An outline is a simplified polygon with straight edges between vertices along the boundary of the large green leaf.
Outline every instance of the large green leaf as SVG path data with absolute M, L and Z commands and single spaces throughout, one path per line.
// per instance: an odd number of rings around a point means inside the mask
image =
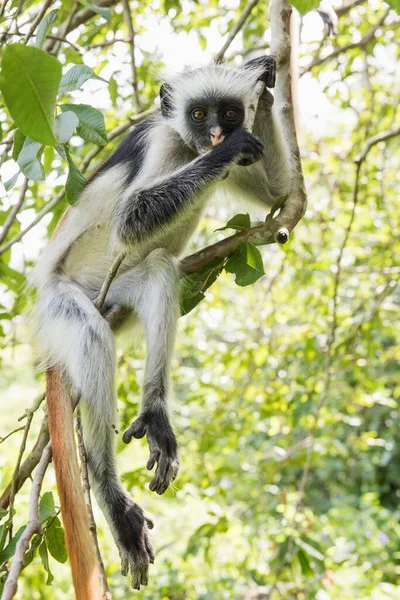
M 74 65 L 64 76 L 63 74 L 60 84 L 58 92 L 59 95 L 79 89 L 83 84 L 83 83 L 89 79 L 98 79 L 102 81 L 106 81 L 95 74 L 93 70 L 89 67 L 85 65 Z
M 25 46 L 21 44 L 11 44 L 4 49 L 0 82 L 0 87 L 8 109 L 16 124 L 24 135 L 42 144 L 55 145 L 57 141 L 53 132 L 54 115 L 57 92 L 61 76 L 61 65 L 58 60 L 45 52 L 33 46 Z
M 246 286 L 251 284 L 258 280 L 264 273 L 263 261 L 259 250 L 252 244 L 248 242 L 243 242 L 232 255 L 228 260 L 225 266 L 225 270 L 236 275 L 235 283 L 240 286 Z
M 18 164 L 22 172 L 28 179 L 36 181 L 44 180 L 45 176 L 44 169 L 38 157 L 42 150 L 43 146 L 39 143 L 27 138 L 24 143 L 23 147 L 18 157 Z
M 65 104 L 61 106 L 61 111 L 72 111 L 79 119 L 79 124 L 77 130 L 77 132 L 84 140 L 95 143 L 99 145 L 104 145 L 108 142 L 103 113 L 89 105 L 81 104 L 76 105 L 72 104 Z

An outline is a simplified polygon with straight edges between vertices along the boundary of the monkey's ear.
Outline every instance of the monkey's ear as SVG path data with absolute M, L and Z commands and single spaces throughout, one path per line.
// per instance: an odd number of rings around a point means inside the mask
M 173 106 L 172 101 L 172 86 L 166 83 L 163 83 L 160 88 L 161 110 L 163 117 L 167 117 L 171 115 Z

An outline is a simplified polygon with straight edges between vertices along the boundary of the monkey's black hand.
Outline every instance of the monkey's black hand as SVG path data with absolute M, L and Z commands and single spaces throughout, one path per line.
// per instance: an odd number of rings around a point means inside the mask
M 244 65 L 244 68 L 256 68 L 263 67 L 264 70 L 259 79 L 265 82 L 266 86 L 269 88 L 274 88 L 276 80 L 276 59 L 272 56 L 261 56 L 250 61 Z
M 138 440 L 146 435 L 150 452 L 150 456 L 146 466 L 148 470 L 152 470 L 157 462 L 156 474 L 150 484 L 150 490 L 156 492 L 161 495 L 166 491 L 170 483 L 174 481 L 177 475 L 179 468 L 179 461 L 177 451 L 177 444 L 176 439 L 165 410 L 158 410 L 154 411 L 147 411 L 140 415 L 132 424 L 123 435 L 123 441 L 128 444 L 133 436 Z
M 263 154 L 264 146 L 262 142 L 257 137 L 243 129 L 238 129 L 232 133 L 220 147 L 222 148 L 226 143 L 236 163 L 241 166 L 248 166 L 253 164 L 260 160 Z

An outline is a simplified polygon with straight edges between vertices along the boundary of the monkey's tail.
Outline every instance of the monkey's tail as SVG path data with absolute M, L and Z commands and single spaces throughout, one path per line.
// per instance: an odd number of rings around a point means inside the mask
M 89 532 L 87 508 L 84 500 L 79 470 L 73 426 L 73 414 L 71 402 L 68 391 L 60 373 L 56 367 L 46 372 L 47 382 L 47 398 L 48 414 L 52 453 L 56 476 L 57 485 L 61 506 L 61 511 L 65 532 L 66 543 L 71 569 L 76 598 L 78 600 L 99 600 L 101 596 L 99 585 L 99 574 L 92 540 Z

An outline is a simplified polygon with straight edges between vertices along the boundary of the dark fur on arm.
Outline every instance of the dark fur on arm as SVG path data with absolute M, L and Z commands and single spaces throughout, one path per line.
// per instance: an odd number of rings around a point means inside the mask
M 242 157 L 250 158 L 252 163 L 262 158 L 263 144 L 251 134 L 241 129 L 231 134 L 224 142 L 206 154 L 196 159 L 185 168 L 149 188 L 134 192 L 132 196 L 117 208 L 117 234 L 124 244 L 130 244 L 147 239 L 150 234 L 157 229 L 167 225 L 196 198 L 196 194 L 204 190 L 207 186 L 223 177 L 229 168 Z

